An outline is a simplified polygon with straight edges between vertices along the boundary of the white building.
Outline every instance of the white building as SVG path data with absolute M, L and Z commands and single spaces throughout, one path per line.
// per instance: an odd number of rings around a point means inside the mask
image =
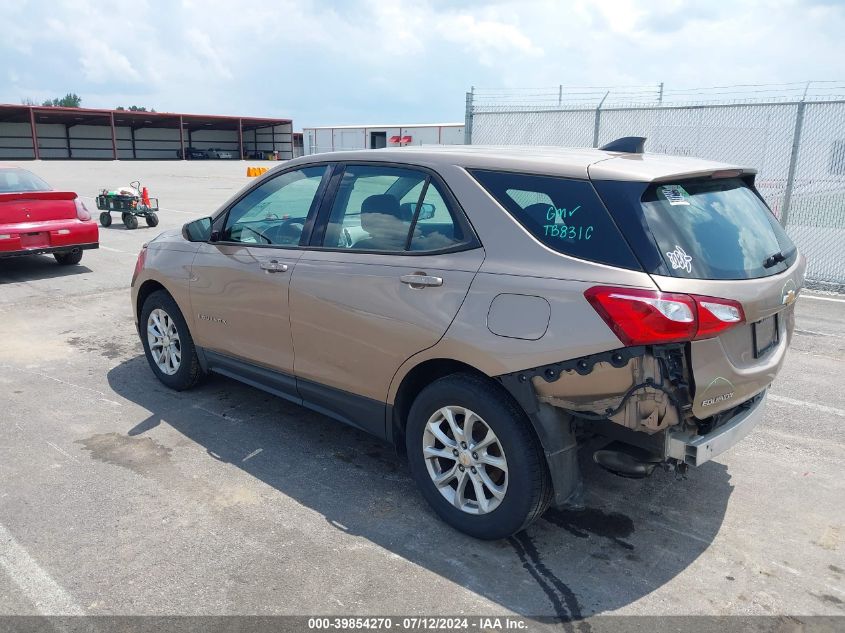
M 377 149 L 387 147 L 399 147 L 411 145 L 451 145 L 464 143 L 464 123 L 443 123 L 445 124 L 371 125 L 356 125 L 303 128 L 304 151 L 305 155 L 334 151 L 360 149 Z

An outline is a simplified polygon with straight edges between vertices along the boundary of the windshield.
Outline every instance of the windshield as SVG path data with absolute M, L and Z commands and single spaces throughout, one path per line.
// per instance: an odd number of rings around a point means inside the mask
M 51 189 L 48 184 L 30 172 L 19 168 L 0 168 L 0 193 L 8 193 L 38 191 L 47 191 Z
M 775 218 L 752 188 L 739 178 L 723 179 L 701 179 L 652 184 L 643 194 L 642 205 L 647 222 L 656 240 L 666 264 L 673 276 L 703 279 L 744 279 L 768 276 L 782 272 L 795 261 L 796 249 Z

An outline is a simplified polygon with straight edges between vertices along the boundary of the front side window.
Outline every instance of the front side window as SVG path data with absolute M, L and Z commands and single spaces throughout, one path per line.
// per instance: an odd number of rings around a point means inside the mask
M 327 247 L 379 252 L 436 251 L 462 244 L 466 240 L 437 186 L 427 174 L 415 170 L 396 167 L 364 165 L 351 165 L 346 168 L 332 207 L 323 244 Z
M 550 176 L 481 170 L 470 170 L 471 175 L 536 239 L 551 249 L 569 256 L 619 267 L 639 270 L 640 265 L 589 181 Z
M 221 241 L 237 242 L 255 245 L 299 246 L 306 220 L 313 205 L 323 177 L 327 170 L 327 166 L 315 166 L 284 173 L 265 182 L 251 191 L 231 208 L 226 219 Z

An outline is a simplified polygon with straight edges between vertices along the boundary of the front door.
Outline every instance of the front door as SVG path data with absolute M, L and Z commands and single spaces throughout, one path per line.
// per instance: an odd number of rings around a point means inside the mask
M 435 344 L 445 333 L 461 305 L 485 256 L 470 228 L 443 189 L 427 172 L 387 166 L 354 165 L 346 167 L 331 209 L 325 208 L 318 222 L 326 227 L 318 249 L 305 250 L 294 271 L 290 291 L 291 325 L 296 350 L 295 371 L 301 397 L 361 428 L 382 436 L 385 431 L 384 405 L 391 380 L 402 363 L 414 354 Z
M 249 191 L 222 216 L 215 219 L 216 240 L 202 244 L 193 263 L 190 296 L 196 324 L 194 335 L 196 343 L 212 353 L 212 357 L 222 356 L 219 362 L 246 361 L 289 375 L 292 387 L 293 357 L 288 304 L 288 290 L 291 274 L 302 252 L 299 247 L 309 215 L 318 204 L 322 181 L 327 171 L 327 166 L 314 166 L 286 172 L 266 181 Z

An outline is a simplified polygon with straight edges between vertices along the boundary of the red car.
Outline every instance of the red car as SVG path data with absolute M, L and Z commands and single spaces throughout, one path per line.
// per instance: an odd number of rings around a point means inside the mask
M 51 253 L 60 265 L 79 264 L 84 249 L 98 248 L 98 227 L 80 198 L 73 192 L 53 191 L 48 184 L 27 170 L 11 166 L 0 166 L 0 258 L 14 256 Z

